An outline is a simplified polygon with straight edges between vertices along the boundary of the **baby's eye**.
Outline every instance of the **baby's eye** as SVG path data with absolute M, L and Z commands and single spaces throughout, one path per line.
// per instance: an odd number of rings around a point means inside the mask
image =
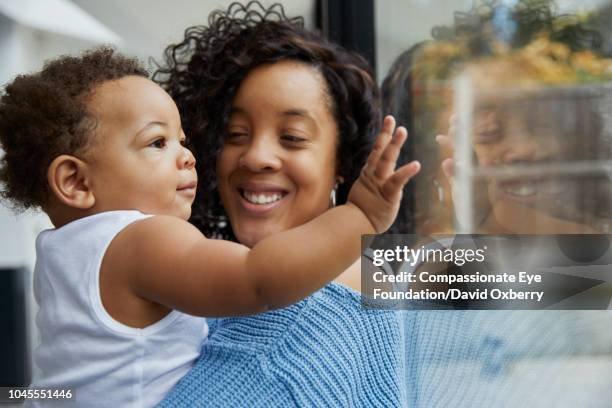
M 184 138 L 180 140 L 180 144 L 184 147 L 187 146 L 188 143 L 187 138 Z
M 167 143 L 165 138 L 161 138 L 157 139 L 148 145 L 150 146 L 148 147 L 155 147 L 153 148 L 161 149 L 165 148 Z

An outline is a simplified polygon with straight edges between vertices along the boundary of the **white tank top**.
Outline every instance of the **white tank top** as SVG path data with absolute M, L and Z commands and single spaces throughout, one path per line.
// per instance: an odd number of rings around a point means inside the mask
M 96 407 L 151 407 L 157 404 L 189 370 L 197 357 L 208 330 L 205 319 L 173 311 L 161 320 L 143 329 L 131 328 L 116 321 L 107 313 L 101 302 L 99 276 L 102 259 L 110 243 L 118 233 L 131 223 L 149 217 L 137 211 L 111 211 L 76 220 L 58 229 L 44 231 L 38 236 L 36 244 L 37 254 L 34 283 L 35 296 L 40 308 L 36 320 L 41 342 L 34 354 L 34 361 L 41 373 L 33 379 L 32 387 L 49 388 L 72 388 L 76 396 L 72 403 L 60 403 L 61 406 Z M 45 400 L 37 400 L 32 406 L 46 406 Z M 58 406 L 56 401 L 48 405 Z

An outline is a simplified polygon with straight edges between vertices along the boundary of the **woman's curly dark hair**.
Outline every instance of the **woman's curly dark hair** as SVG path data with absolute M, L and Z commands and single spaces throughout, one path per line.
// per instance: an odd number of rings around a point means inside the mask
M 122 56 L 111 47 L 100 47 L 84 53 L 80 56 L 62 56 L 45 64 L 41 71 L 33 74 L 19 76 L 6 86 L 0 98 L 0 143 L 5 153 L 0 162 L 0 181 L 3 185 L 2 197 L 8 200 L 16 210 L 44 207 L 49 195 L 46 172 L 53 159 L 62 154 L 76 154 L 87 147 L 89 138 L 95 124 L 87 110 L 87 96 L 98 85 L 104 82 L 132 75 L 148 77 L 148 73 L 137 60 Z
M 285 60 L 296 60 L 316 68 L 325 80 L 339 131 L 339 140 L 337 153 L 338 173 L 345 180 L 338 189 L 337 198 L 339 203 L 344 202 L 353 181 L 358 177 L 380 125 L 380 111 L 378 90 L 365 59 L 340 47 L 305 29 L 301 18 L 287 18 L 281 5 L 276 3 L 268 8 L 253 0 L 246 5 L 232 3 L 226 11 L 216 11 L 210 14 L 207 26 L 196 26 L 186 29 L 183 42 L 166 47 L 164 65 L 159 68 L 153 77 L 174 99 L 179 109 L 190 146 L 198 159 L 197 168 L 201 178 L 191 220 L 206 235 L 234 239 L 217 191 L 216 159 L 222 147 L 233 99 L 243 80 L 257 66 Z

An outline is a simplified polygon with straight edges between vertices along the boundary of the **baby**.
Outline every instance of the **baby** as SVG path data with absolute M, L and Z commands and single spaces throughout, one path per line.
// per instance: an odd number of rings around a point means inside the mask
M 149 78 L 137 61 L 116 54 L 112 49 L 101 48 L 76 57 L 62 57 L 47 64 L 41 72 L 17 77 L 6 89 L 0 100 L 0 141 L 5 152 L 0 172 L 5 188 L 2 194 L 18 208 L 40 207 L 47 213 L 56 228 L 41 233 L 36 243 L 35 295 L 40 308 L 37 321 L 42 343 L 35 353 L 35 361 L 41 372 L 31 386 L 42 388 L 73 388 L 78 406 L 154 406 L 191 367 L 208 332 L 204 316 L 252 314 L 285 306 L 310 295 L 342 272 L 360 255 L 360 234 L 385 232 L 396 216 L 403 186 L 420 168 L 416 161 L 395 171 L 396 158 L 406 138 L 405 128 L 396 129 L 392 118 L 387 118 L 359 179 L 353 185 L 346 205 L 335 207 L 308 223 L 265 239 L 251 249 L 232 242 L 207 239 L 187 221 L 196 193 L 197 178 L 193 154 L 186 148 L 178 110 L 171 98 Z

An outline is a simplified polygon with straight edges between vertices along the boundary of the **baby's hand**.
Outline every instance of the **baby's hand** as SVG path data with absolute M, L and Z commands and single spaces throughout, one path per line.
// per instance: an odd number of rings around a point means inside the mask
M 396 162 L 401 148 L 407 137 L 406 129 L 400 126 L 395 132 L 395 120 L 391 115 L 384 118 L 383 128 L 379 135 L 360 175 L 353 185 L 349 193 L 348 201 L 360 208 L 369 219 L 377 233 L 381 233 L 387 230 L 393 222 L 398 212 L 404 186 L 420 169 L 420 162 L 414 161 L 395 170 Z

